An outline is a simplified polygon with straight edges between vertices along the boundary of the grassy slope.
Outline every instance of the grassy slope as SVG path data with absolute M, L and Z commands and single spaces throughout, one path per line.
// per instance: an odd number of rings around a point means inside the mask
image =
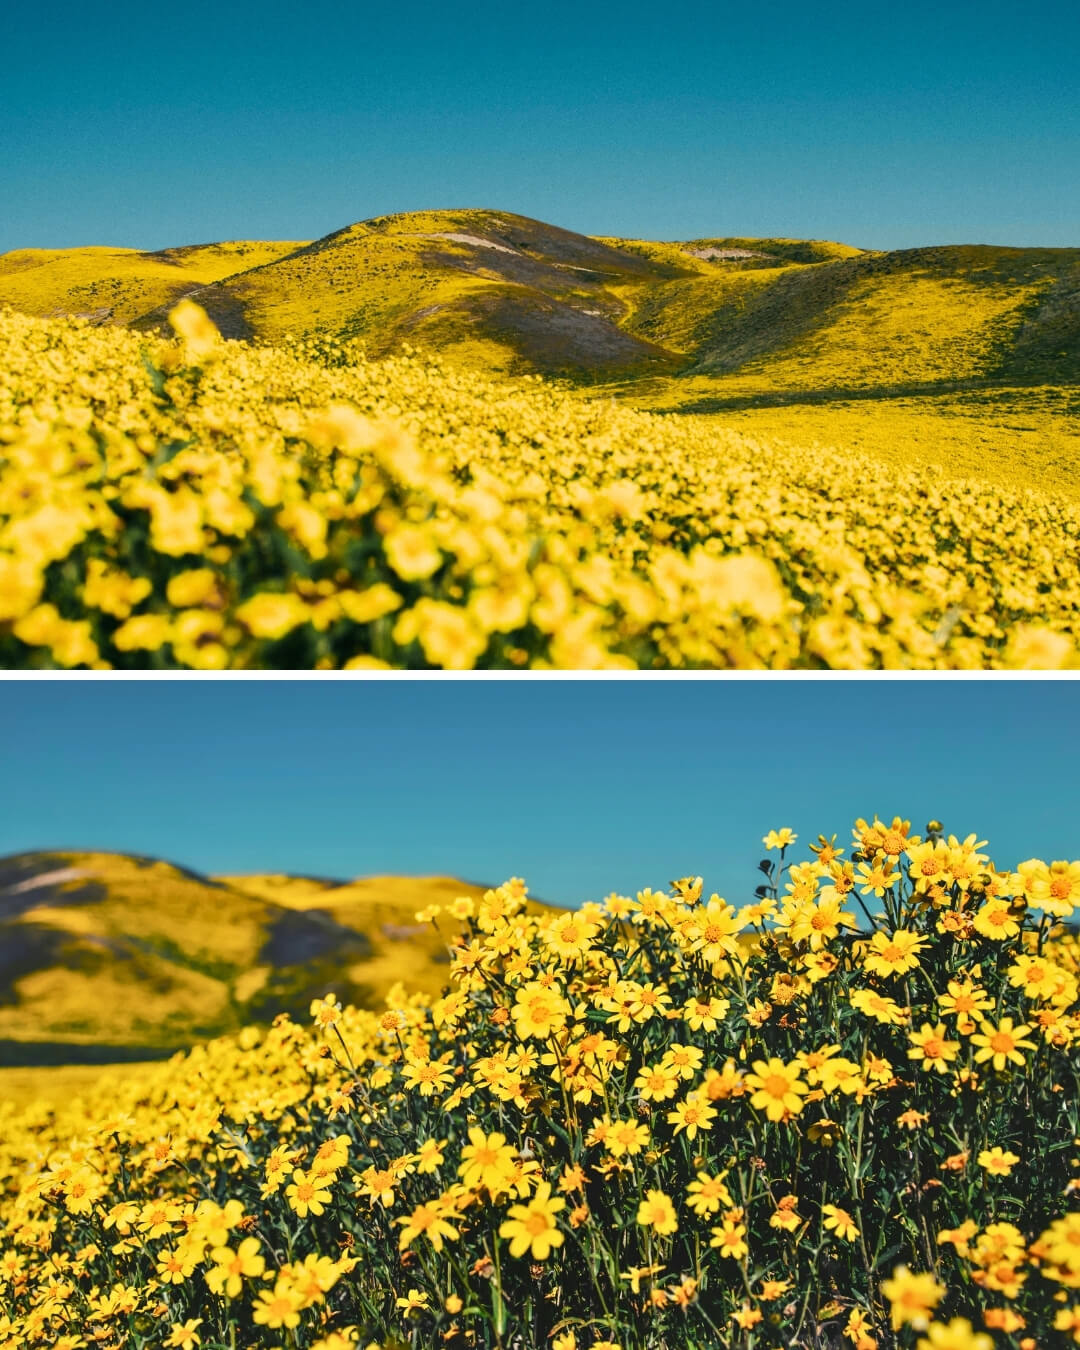
M 726 424 L 763 439 L 865 450 L 896 466 L 920 465 L 938 474 L 989 478 L 1013 486 L 1027 484 L 1080 497 L 1080 251 L 958 247 L 858 255 L 814 265 L 738 268 L 674 280 L 643 295 L 627 326 L 684 355 L 686 363 L 678 377 L 607 390 L 650 409 L 720 415 Z
M 236 241 L 147 252 L 131 249 L 93 247 L 58 250 L 23 249 L 0 255 L 0 302 L 40 317 L 82 315 L 96 322 L 130 323 L 157 307 L 172 305 L 180 296 L 249 268 L 271 262 L 300 246 L 294 242 Z
M 161 861 L 106 853 L 52 852 L 17 855 L 0 861 L 0 1062 L 10 1066 L 152 1056 L 287 1010 L 306 1016 L 308 1001 L 330 988 L 366 1003 L 378 1003 L 394 982 L 405 977 L 415 986 L 435 991 L 445 982 L 445 951 L 430 928 L 418 930 L 413 913 L 428 903 L 481 894 L 484 888 L 446 878 L 379 878 L 353 883 L 315 883 L 293 878 L 211 879 Z

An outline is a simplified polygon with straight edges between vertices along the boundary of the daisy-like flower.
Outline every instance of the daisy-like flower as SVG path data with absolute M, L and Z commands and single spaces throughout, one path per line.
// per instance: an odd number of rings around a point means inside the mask
M 727 1014 L 730 1005 L 727 999 L 709 996 L 691 999 L 682 1007 L 682 1016 L 692 1031 L 715 1031 L 719 1021 Z
M 917 1330 L 925 1330 L 929 1323 L 931 1313 L 944 1296 L 946 1289 L 929 1273 L 912 1273 L 906 1265 L 896 1267 L 892 1278 L 882 1281 L 881 1288 L 890 1305 L 892 1328 L 897 1332 L 903 1325 L 911 1325 Z
M 747 1230 L 743 1223 L 725 1219 L 722 1224 L 711 1228 L 710 1248 L 717 1249 L 720 1255 L 735 1260 L 742 1260 L 748 1253 L 748 1247 L 745 1240 Z
M 946 993 L 937 995 L 937 1001 L 944 1012 L 956 1016 L 958 1031 L 966 1035 L 975 1029 L 973 1015 L 980 1014 L 993 1007 L 993 1002 L 981 987 L 966 978 L 965 980 L 949 980 Z
M 875 932 L 863 950 L 862 959 L 863 967 L 871 973 L 885 977 L 894 977 L 915 969 L 919 964 L 918 954 L 926 945 L 926 939 L 911 931 L 901 928 L 890 934 Z
M 228 1247 L 215 1248 L 210 1252 L 214 1265 L 204 1274 L 207 1285 L 213 1293 L 225 1295 L 230 1298 L 236 1298 L 241 1292 L 244 1278 L 253 1279 L 263 1276 L 266 1266 L 265 1260 L 260 1253 L 260 1244 L 257 1238 L 249 1237 L 241 1241 L 235 1250 Z
M 292 1181 L 285 1189 L 285 1196 L 290 1206 L 302 1219 L 309 1214 L 321 1215 L 331 1200 L 331 1191 L 327 1188 L 322 1179 L 296 1168 L 293 1173 Z
M 717 895 L 712 895 L 706 905 L 693 910 L 680 929 L 689 944 L 690 950 L 699 954 L 705 962 L 712 964 L 737 953 L 738 949 L 737 935 L 739 931 L 739 922 L 734 908 Z
M 1036 1000 L 1050 999 L 1067 984 L 1068 974 L 1053 962 L 1045 958 L 1022 953 L 1006 970 L 1007 979 L 1013 987 L 1020 988 L 1027 997 Z
M 501 1132 L 486 1133 L 476 1126 L 469 1128 L 469 1143 L 462 1147 L 458 1171 L 465 1186 L 473 1189 L 482 1186 L 494 1193 L 506 1188 L 513 1174 L 516 1151 Z
M 684 1132 L 687 1139 L 693 1141 L 700 1130 L 708 1130 L 717 1116 L 717 1111 L 709 1105 L 708 1100 L 696 1093 L 689 1093 L 685 1100 L 668 1112 L 666 1118 L 668 1123 L 674 1125 L 676 1135 Z
M 659 1235 L 670 1235 L 677 1231 L 678 1225 L 675 1210 L 671 1200 L 662 1190 L 649 1189 L 639 1205 L 636 1222 L 641 1226 L 650 1228 Z
M 416 1238 L 422 1236 L 428 1240 L 436 1252 L 441 1252 L 446 1239 L 456 1240 L 459 1236 L 459 1230 L 447 1220 L 447 1214 L 454 1212 L 443 1200 L 437 1200 L 417 1205 L 410 1215 L 394 1221 L 403 1228 L 399 1238 L 399 1250 L 406 1251 Z
M 769 831 L 767 835 L 763 837 L 762 842 L 767 850 L 782 850 L 794 843 L 798 837 L 789 827 L 784 827 L 779 830 L 773 829 Z
M 434 1061 L 406 1053 L 403 1077 L 406 1086 L 418 1090 L 419 1094 L 424 1097 L 439 1095 L 447 1090 L 453 1081 L 453 1069 L 444 1062 Z
M 727 1171 L 714 1175 L 699 1170 L 695 1181 L 689 1183 L 687 1203 L 697 1217 L 701 1218 L 717 1212 L 722 1206 L 726 1208 L 732 1205 L 732 1198 L 725 1182 Z
M 912 1046 L 908 1051 L 908 1058 L 921 1063 L 924 1070 L 935 1070 L 940 1073 L 945 1073 L 950 1062 L 956 1059 L 960 1046 L 960 1042 L 948 1040 L 946 1027 L 941 1022 L 933 1026 L 924 1022 L 918 1031 L 910 1031 L 907 1037 Z
M 990 939 L 1000 941 L 1013 937 L 1020 931 L 1020 922 L 1013 912 L 1010 900 L 1002 898 L 994 898 L 983 904 L 974 916 L 973 923 L 975 930 L 983 936 Z
M 901 1025 L 909 1019 L 910 1014 L 908 1009 L 898 1004 L 892 999 L 873 990 L 863 989 L 850 991 L 849 998 L 852 1006 L 864 1014 L 885 1025 Z
M 998 1145 L 990 1149 L 984 1149 L 977 1156 L 977 1164 L 993 1176 L 1008 1176 L 1013 1168 L 1020 1160 L 1019 1155 L 1003 1149 Z
M 843 909 L 841 897 L 834 891 L 831 895 L 825 894 L 816 902 L 808 902 L 795 906 L 785 906 L 777 922 L 778 927 L 786 928 L 793 942 L 806 942 L 812 951 L 820 950 L 826 942 L 837 937 L 842 928 L 856 928 L 855 915 L 851 912 Z
M 857 867 L 859 887 L 863 895 L 872 893 L 880 900 L 887 890 L 891 890 L 900 878 L 900 874 L 894 867 L 892 860 L 887 857 L 882 857 L 871 864 L 861 863 Z
M 1080 861 L 1056 861 L 1036 876 L 1030 890 L 1030 895 L 1033 902 L 1047 913 L 1064 918 L 1070 917 L 1075 907 L 1080 906 Z
M 555 1216 L 567 1206 L 561 1197 L 551 1195 L 551 1184 L 545 1181 L 539 1184 L 535 1193 L 527 1204 L 510 1206 L 507 1219 L 499 1227 L 499 1235 L 509 1240 L 511 1256 L 521 1257 L 528 1251 L 533 1261 L 545 1261 L 553 1250 L 562 1246 L 565 1240 L 563 1233 L 558 1230 Z
M 448 1141 L 431 1138 L 424 1141 L 419 1147 L 415 1156 L 417 1172 L 422 1175 L 433 1173 L 444 1162 L 444 1151 Z
M 859 1235 L 859 1230 L 850 1214 L 844 1209 L 831 1204 L 826 1204 L 821 1207 L 824 1227 L 845 1242 L 853 1243 Z
M 805 1096 L 809 1089 L 800 1076 L 800 1066 L 796 1064 L 789 1065 L 774 1057 L 766 1061 L 754 1061 L 751 1073 L 746 1076 L 746 1086 L 752 1090 L 751 1105 L 758 1110 L 764 1110 L 771 1121 L 778 1122 L 798 1113 L 803 1109 Z
M 279 1279 L 272 1290 L 264 1290 L 259 1292 L 252 1314 L 253 1320 L 257 1325 L 264 1325 L 272 1330 L 281 1329 L 293 1329 L 300 1323 L 303 1300 L 296 1290 L 285 1280 Z
M 558 987 L 549 987 L 534 981 L 518 989 L 512 1011 L 518 1036 L 522 1039 L 536 1037 L 542 1040 L 564 1027 L 571 1010 Z
M 1006 1017 L 996 1026 L 987 1021 L 982 1022 L 979 1032 L 972 1035 L 971 1041 L 977 1048 L 974 1058 L 977 1063 L 991 1062 L 994 1069 L 1002 1071 L 1009 1062 L 1022 1067 L 1025 1062 L 1023 1051 L 1036 1049 L 1035 1043 L 1027 1038 L 1032 1028 L 1026 1024 L 1015 1026 L 1012 1018 Z
M 863 1350 L 863 1346 L 869 1350 L 873 1350 L 878 1343 L 871 1333 L 872 1323 L 868 1314 L 862 1309 L 854 1308 L 850 1312 L 843 1331 L 844 1337 L 852 1341 L 857 1350 Z
M 918 891 L 926 892 L 931 886 L 949 881 L 950 850 L 944 840 L 927 840 L 919 843 L 912 842 L 908 844 L 906 849 L 910 876 Z
M 203 1318 L 188 1319 L 184 1324 L 173 1324 L 170 1329 L 170 1334 L 164 1345 L 170 1350 L 193 1350 L 201 1344 L 201 1340 L 197 1330 L 203 1323 Z
M 700 1071 L 704 1057 L 703 1051 L 699 1047 L 692 1045 L 684 1045 L 675 1043 L 666 1051 L 661 1062 L 663 1066 L 673 1070 L 684 1080 L 690 1080 Z
M 588 950 L 593 939 L 599 931 L 599 924 L 585 919 L 578 911 L 557 917 L 541 929 L 540 937 L 546 948 L 564 963 L 572 963 L 581 959 Z
M 674 1067 L 662 1063 L 658 1065 L 645 1066 L 639 1071 L 633 1085 L 644 1101 L 661 1102 L 673 1097 L 678 1089 L 679 1075 Z
M 310 1015 L 317 1026 L 328 1028 L 341 1020 L 342 1008 L 340 1002 L 331 992 L 323 998 L 312 1001 L 310 1007 Z

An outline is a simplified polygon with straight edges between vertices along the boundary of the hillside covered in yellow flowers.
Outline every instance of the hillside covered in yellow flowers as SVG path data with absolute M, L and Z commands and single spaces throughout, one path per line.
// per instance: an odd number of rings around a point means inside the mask
M 449 978 L 445 946 L 428 926 L 415 923 L 416 909 L 482 897 L 484 886 L 448 878 L 376 877 L 345 881 L 284 876 L 210 877 L 163 860 L 123 854 L 64 850 L 18 854 L 0 860 L 0 1065 L 99 1064 L 153 1058 L 254 1022 L 268 1022 L 281 1013 L 298 1014 L 330 987 L 358 1006 L 376 1006 L 404 978 L 413 989 L 437 993 Z
M 0 315 L 0 667 L 171 669 L 767 668 L 922 669 L 1060 668 L 1076 665 L 1080 624 L 1080 510 L 1053 458 L 990 457 L 978 477 L 949 476 L 912 453 L 902 468 L 879 456 L 733 432 L 721 416 L 642 412 L 540 379 L 485 376 L 412 351 L 372 362 L 355 343 L 315 342 L 262 345 L 225 340 L 197 303 L 185 299 L 170 313 L 176 340 L 83 321 Z
M 144 253 L 129 249 L 22 250 L 0 256 L 0 666 L 135 669 L 627 668 L 1060 669 L 1078 661 L 1077 512 L 1080 494 L 1080 249 L 930 248 L 881 253 L 830 242 L 720 237 L 675 243 L 589 237 L 499 211 L 442 211 L 378 217 L 309 242 L 211 244 Z
M 823 241 L 717 238 L 671 243 L 585 236 L 512 213 L 492 210 L 445 210 L 385 216 L 347 226 L 311 243 L 220 243 L 143 253 L 130 249 L 17 250 L 0 256 L 0 303 L 40 317 L 83 317 L 91 322 L 165 331 L 169 308 L 186 295 L 196 298 L 225 336 L 280 342 L 287 337 L 362 341 L 370 358 L 395 354 L 403 341 L 474 369 L 516 375 L 539 372 L 593 384 L 680 376 L 661 396 L 684 407 L 712 396 L 728 403 L 764 395 L 835 397 L 871 390 L 916 393 L 968 385 L 1062 385 L 1080 379 L 1080 250 L 952 246 L 881 252 Z

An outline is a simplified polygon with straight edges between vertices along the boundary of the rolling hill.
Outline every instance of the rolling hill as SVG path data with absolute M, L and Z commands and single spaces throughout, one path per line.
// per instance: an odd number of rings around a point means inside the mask
M 48 250 L 30 248 L 0 254 L 0 302 L 42 317 L 77 316 L 97 324 L 134 322 L 147 312 L 174 304 L 180 297 L 197 292 L 229 276 L 283 256 L 299 246 L 293 243 L 266 243 L 241 241 L 166 249 L 156 252 L 100 247 Z
M 583 235 L 498 210 L 445 210 L 384 216 L 347 226 L 313 242 L 221 243 L 144 253 L 128 249 L 22 250 L 0 256 L 0 304 L 41 316 L 82 315 L 91 325 L 126 324 L 138 331 L 166 333 L 169 310 L 183 294 L 194 296 L 226 336 L 276 344 L 306 342 L 321 362 L 387 357 L 406 347 L 436 353 L 444 366 L 502 376 L 536 375 L 568 381 L 578 396 L 612 398 L 654 412 L 720 415 L 726 426 L 771 444 L 819 445 L 866 453 L 898 470 L 916 467 L 941 476 L 1028 486 L 1080 499 L 1080 250 L 962 245 L 875 252 L 836 242 L 774 238 L 714 237 L 672 242 Z
M 0 859 L 0 1065 L 119 1062 L 154 1057 L 285 1011 L 305 1017 L 310 1000 L 332 989 L 350 1001 L 374 1006 L 403 977 L 413 989 L 438 990 L 446 981 L 447 948 L 430 926 L 415 923 L 415 910 L 461 896 L 480 897 L 486 887 L 449 878 L 376 877 L 350 882 L 276 876 L 213 878 L 158 859 L 111 853 L 52 851 L 27 853 Z
M 227 336 L 279 341 L 294 338 L 360 339 L 371 356 L 387 355 L 405 342 L 497 371 L 552 375 L 601 384 L 623 381 L 655 400 L 657 382 L 669 402 L 695 409 L 816 397 L 818 401 L 878 391 L 921 392 L 984 385 L 1066 384 L 1080 381 L 1080 250 L 954 246 L 873 252 L 834 242 L 713 237 L 674 243 L 586 236 L 510 213 L 486 209 L 403 213 L 355 223 L 310 243 L 224 243 L 146 253 L 116 249 L 26 250 L 0 255 L 0 302 L 40 315 L 81 314 L 96 322 L 159 329 L 180 294 L 193 294 Z

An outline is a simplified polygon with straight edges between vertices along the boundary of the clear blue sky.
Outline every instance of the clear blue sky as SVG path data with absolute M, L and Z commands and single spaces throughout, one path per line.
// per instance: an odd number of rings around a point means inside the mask
M 918 831 L 934 815 L 959 836 L 977 830 L 1001 867 L 1031 856 L 1080 858 L 1076 752 L 1080 739 L 1080 683 L 967 681 L 642 681 L 225 682 L 0 682 L 0 855 L 37 847 L 87 847 L 151 853 L 207 871 L 291 871 L 333 876 L 442 873 L 494 884 L 516 873 L 541 897 L 570 905 L 696 873 L 731 900 L 751 895 L 764 832 L 791 825 L 804 845 L 820 830 L 848 839 L 856 816 L 904 814 Z
M 149 248 L 230 238 L 309 238 L 378 214 L 424 208 L 483 205 L 520 212 L 585 232 L 672 238 L 737 234 L 832 238 L 883 248 L 954 242 L 1080 245 L 1080 7 L 1072 0 L 811 4 L 782 0 L 767 6 L 718 0 L 675 0 L 671 3 L 426 3 L 257 3 L 158 5 L 120 1 L 16 6 L 5 22 L 0 107 L 0 249 L 103 243 Z

